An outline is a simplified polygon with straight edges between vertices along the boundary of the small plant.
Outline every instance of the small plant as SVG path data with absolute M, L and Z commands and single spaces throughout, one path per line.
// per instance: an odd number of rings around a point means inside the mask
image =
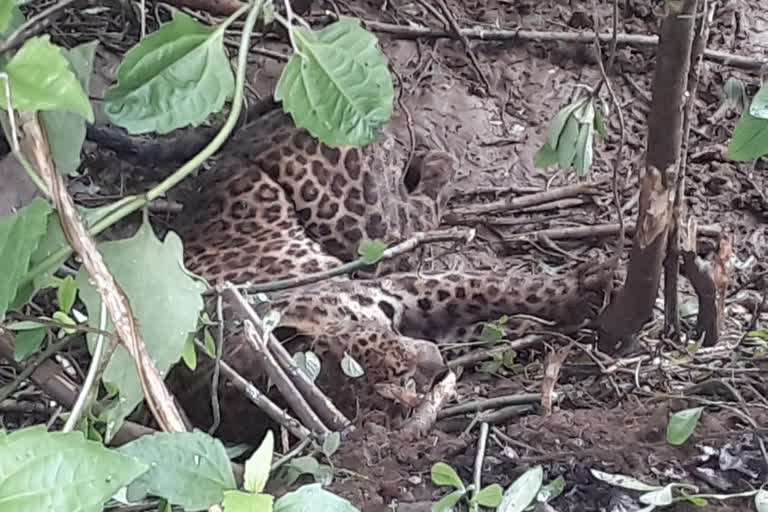
M 591 473 L 597 479 L 611 485 L 629 490 L 643 492 L 637 499 L 644 507 L 636 510 L 640 512 L 650 512 L 659 508 L 667 507 L 682 502 L 689 502 L 700 507 L 705 507 L 708 503 L 707 499 L 721 500 L 754 496 L 754 501 L 758 512 L 768 512 L 768 492 L 761 490 L 757 490 L 731 494 L 699 494 L 697 486 L 681 483 L 671 483 L 664 486 L 647 484 L 629 476 L 618 474 L 611 474 L 592 469 Z
M 671 416 L 667 426 L 666 436 L 667 442 L 673 445 L 682 445 L 693 433 L 703 411 L 703 407 L 698 407 L 679 411 Z
M 561 109 L 553 118 L 549 128 L 547 140 L 535 155 L 534 166 L 541 168 L 557 164 L 563 171 L 574 167 L 578 176 L 585 176 L 591 167 L 594 153 L 593 143 L 596 133 L 606 137 L 606 131 L 603 121 L 601 107 L 593 96 L 587 96 Z
M 474 489 L 473 485 L 466 486 L 453 468 L 446 463 L 440 462 L 433 465 L 431 471 L 431 477 L 434 484 L 441 486 L 449 486 L 456 489 L 442 498 L 432 508 L 433 512 L 445 512 L 450 510 L 462 500 L 466 500 L 471 511 L 479 511 L 479 506 L 488 507 L 496 507 L 501 503 L 502 497 L 502 487 L 498 484 L 492 484 L 479 490 Z

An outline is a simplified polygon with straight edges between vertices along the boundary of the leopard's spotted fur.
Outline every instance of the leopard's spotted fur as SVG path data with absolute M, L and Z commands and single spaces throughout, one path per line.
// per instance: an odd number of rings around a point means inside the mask
M 213 284 L 224 281 L 262 283 L 330 269 L 355 258 L 359 244 L 372 238 L 392 242 L 402 240 L 414 232 L 438 227 L 454 172 L 452 159 L 443 153 L 423 152 L 415 159 L 417 166 L 401 175 L 391 139 L 365 148 L 330 148 L 294 126 L 289 117 L 276 109 L 243 128 L 218 157 L 214 170 L 202 175 L 198 194 L 185 204 L 188 211 L 178 229 L 184 241 L 187 267 Z M 411 378 L 426 386 L 444 365 L 434 341 L 457 341 L 478 335 L 483 321 L 495 321 L 499 316 L 526 313 L 568 325 L 582 321 L 598 301 L 607 277 L 599 272 L 571 279 L 542 276 L 502 276 L 474 271 L 414 272 L 414 261 L 403 257 L 378 275 L 364 280 L 341 277 L 305 287 L 270 293 L 271 304 L 282 313 L 281 326 L 320 341 L 336 358 L 348 351 L 364 368 L 370 382 L 403 384 Z M 231 345 L 228 355 L 238 370 L 248 374 L 247 359 L 239 356 L 247 347 L 243 343 Z

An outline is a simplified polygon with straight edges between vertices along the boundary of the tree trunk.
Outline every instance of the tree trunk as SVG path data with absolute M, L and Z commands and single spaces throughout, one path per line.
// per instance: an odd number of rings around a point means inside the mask
M 621 354 L 631 351 L 635 345 L 635 336 L 651 316 L 658 292 L 675 194 L 681 151 L 683 120 L 692 43 L 694 32 L 697 0 L 674 0 L 667 3 L 666 12 L 662 25 L 652 89 L 652 104 L 648 120 L 649 128 L 646 163 L 640 178 L 639 210 L 627 274 L 626 282 L 613 301 L 598 319 L 598 346 L 602 351 L 612 354 Z

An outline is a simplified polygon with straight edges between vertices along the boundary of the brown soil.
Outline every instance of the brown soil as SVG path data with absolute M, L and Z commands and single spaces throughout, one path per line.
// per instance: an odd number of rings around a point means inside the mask
M 636 494 L 601 483 L 590 474 L 590 468 L 629 475 L 649 483 L 681 482 L 697 485 L 704 492 L 733 492 L 761 484 L 768 476 L 768 466 L 755 436 L 765 437 L 768 417 L 764 406 L 746 406 L 740 410 L 763 429 L 758 435 L 732 409 L 707 408 L 693 438 L 679 448 L 665 442 L 666 423 L 671 412 L 697 405 L 694 401 L 648 398 L 615 394 L 609 377 L 585 377 L 576 366 L 566 365 L 559 385 L 569 393 L 549 417 L 538 411 L 495 425 L 488 442 L 483 470 L 483 485 L 497 482 L 506 487 L 529 467 L 542 463 L 547 480 L 563 475 L 568 485 L 563 495 L 550 504 L 558 511 L 631 510 Z M 551 117 L 575 97 L 577 84 L 595 85 L 600 80 L 592 47 L 562 43 L 471 42 L 472 49 L 493 89 L 487 96 L 461 42 L 446 39 L 409 41 L 378 34 L 404 87 L 400 110 L 391 126 L 399 134 L 407 133 L 409 120 L 401 108 L 408 109 L 415 134 L 452 151 L 461 163 L 454 208 L 515 195 L 523 187 L 559 186 L 578 181 L 574 175 L 533 168 L 533 156 L 543 142 Z M 725 151 L 737 114 L 722 107 L 724 80 L 732 76 L 754 84 L 754 76 L 707 61 L 702 75 L 692 135 L 686 193 L 688 210 L 700 224 L 715 224 L 732 238 L 738 261 L 748 264 L 734 273 L 732 290 L 766 269 L 763 255 L 768 240 L 765 162 L 738 165 L 725 159 Z M 330 487 L 367 511 L 385 511 L 394 499 L 402 511 L 425 511 L 448 491 L 434 487 L 428 474 L 432 463 L 443 460 L 453 465 L 466 482 L 472 481 L 478 429 L 469 418 L 437 425 L 457 434 L 437 432 L 416 443 L 398 438 L 398 433 L 372 423 L 343 444 L 333 463 L 367 477 L 340 477 Z M 510 228 L 494 226 L 491 241 L 507 240 L 464 253 L 474 266 L 512 269 L 524 262 L 556 266 L 568 260 L 534 243 L 509 241 L 515 233 L 562 226 L 616 222 L 607 187 L 605 196 L 580 207 L 506 217 L 533 221 L 529 225 Z M 643 164 L 654 50 L 619 46 L 612 83 L 625 112 L 627 140 L 619 172 L 632 181 Z M 508 2 L 481 0 L 473 2 L 448 2 L 462 28 L 500 21 L 502 28 L 518 26 L 544 31 L 590 29 L 578 21 L 591 17 L 592 2 Z M 723 13 L 715 19 L 709 47 L 744 55 L 753 55 L 766 46 L 764 33 L 743 3 L 736 11 L 743 26 L 736 37 L 735 14 Z M 507 373 L 503 376 L 466 372 L 460 381 L 458 403 L 480 397 L 539 390 L 542 373 L 535 369 L 531 375 Z M 620 128 L 616 116 L 610 116 L 608 141 L 599 140 L 591 182 L 610 177 Z M 370 5 L 353 7 L 352 13 L 365 19 L 404 24 L 419 7 L 391 1 L 385 15 Z M 656 18 L 646 2 L 631 2 L 633 11 L 619 26 L 620 32 L 654 34 Z M 734 304 L 729 312 L 728 331 L 737 337 L 751 316 Z M 556 242 L 573 257 L 586 257 L 593 245 L 577 240 Z M 744 510 L 752 506 L 739 499 L 710 502 L 706 510 Z M 517 362 L 530 365 L 543 360 L 542 352 L 523 353 Z M 601 25 L 606 31 L 610 26 L 610 5 L 601 5 Z M 596 240 L 604 256 L 611 253 L 616 241 L 612 239 Z M 700 254 L 712 253 L 714 239 L 700 242 Z M 631 181 L 623 195 L 626 202 L 637 193 Z M 440 26 L 435 19 L 423 14 L 417 22 Z M 625 211 L 625 218 L 634 222 L 636 207 Z M 740 460 L 740 470 L 723 461 Z M 693 510 L 693 506 L 677 505 L 673 510 Z

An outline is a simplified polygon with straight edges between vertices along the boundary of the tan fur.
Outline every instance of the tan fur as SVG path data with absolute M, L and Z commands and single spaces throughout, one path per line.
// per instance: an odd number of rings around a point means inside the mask
M 212 171 L 202 175 L 198 192 L 185 203 L 185 213 L 177 229 L 184 242 L 187 268 L 211 282 L 262 283 L 328 270 L 357 257 L 357 247 L 366 240 L 401 241 L 416 231 L 437 228 L 454 173 L 453 159 L 444 153 L 430 151 L 418 154 L 406 177 L 398 172 L 391 140 L 366 148 L 329 148 L 298 128 L 281 111 L 274 111 L 244 127 L 219 155 Z M 528 313 L 559 323 L 576 324 L 591 314 L 605 281 L 603 277 L 559 278 L 532 276 L 505 276 L 476 272 L 414 272 L 414 259 L 406 257 L 382 266 L 374 277 L 366 279 L 339 278 L 301 288 L 271 293 L 272 306 L 282 313 L 281 326 L 317 341 L 315 345 L 339 358 L 348 352 L 362 365 L 371 384 L 386 382 L 403 385 L 412 378 L 427 386 L 444 365 L 434 341 L 459 341 L 478 337 L 483 323 L 505 315 Z

